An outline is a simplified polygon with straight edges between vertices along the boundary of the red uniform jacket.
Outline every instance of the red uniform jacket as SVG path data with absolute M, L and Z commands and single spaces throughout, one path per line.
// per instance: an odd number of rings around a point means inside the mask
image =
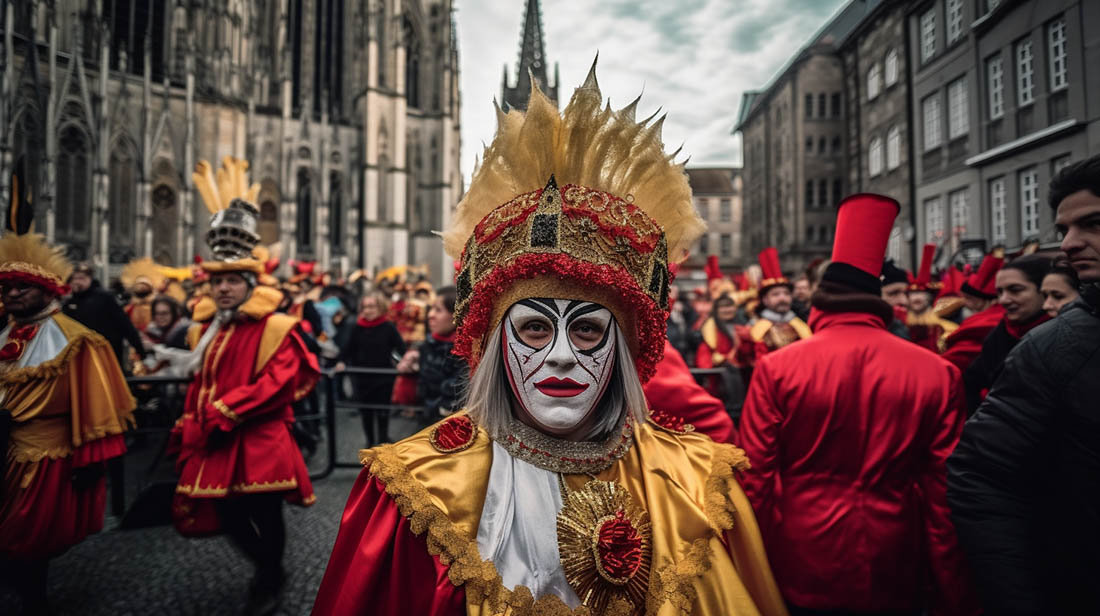
M 816 332 L 812 338 L 768 354 L 757 363 L 741 419 L 739 438 L 752 466 L 742 479 L 761 526 L 767 552 L 784 598 L 793 605 L 813 609 L 914 612 L 930 604 L 936 613 L 974 613 L 971 587 L 945 499 L 945 462 L 960 437 L 965 411 L 959 371 L 932 353 L 887 332 L 881 319 L 866 313 L 824 313 L 814 310 L 810 322 Z M 934 596 L 925 598 L 926 584 L 934 587 Z
M 965 319 L 956 330 L 945 338 L 945 350 L 942 357 L 964 372 L 981 352 L 983 342 L 1004 317 L 1005 309 L 997 303 L 992 306 Z
M 733 423 L 722 402 L 710 394 L 695 381 L 679 352 L 666 340 L 664 356 L 657 366 L 656 373 L 643 387 L 650 409 L 667 409 L 668 414 L 673 415 L 694 426 L 695 430 L 708 435 L 716 442 L 732 443 L 734 428 Z

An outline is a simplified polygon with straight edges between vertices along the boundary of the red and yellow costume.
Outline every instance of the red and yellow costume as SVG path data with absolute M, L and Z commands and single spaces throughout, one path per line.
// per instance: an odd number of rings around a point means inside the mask
M 124 310 L 137 330 L 141 333 L 152 320 L 152 303 L 155 298 L 155 294 L 163 290 L 166 283 L 166 278 L 161 269 L 152 259 L 145 257 L 131 261 L 120 273 L 120 280 L 124 286 L 132 295 Z M 144 284 L 149 286 L 151 293 L 145 297 L 139 297 L 132 294 L 134 287 L 139 284 Z
M 747 465 L 740 451 L 688 428 L 675 412 L 650 414 L 648 421 L 624 412 L 616 428 L 592 441 L 560 441 L 509 416 L 509 429 L 490 434 L 473 416 L 461 412 L 408 439 L 360 453 L 365 468 L 353 490 L 315 607 L 314 614 L 618 614 L 785 614 L 751 512 L 736 479 Z M 527 298 L 559 298 L 596 303 L 611 312 L 641 381 L 659 373 L 668 308 L 669 260 L 681 257 L 702 231 L 682 166 L 672 164 L 653 125 L 635 123 L 632 106 L 617 112 L 604 107 L 593 71 L 561 115 L 534 85 L 527 111 L 502 115 L 498 135 L 491 144 L 444 240 L 448 252 L 463 263 L 457 278 L 455 353 L 468 359 L 476 380 L 486 344 L 512 305 Z M 535 486 L 495 474 L 508 467 L 540 478 L 539 494 L 560 497 L 560 510 L 538 523 L 514 511 L 513 533 L 551 541 L 560 555 L 545 573 L 562 579 L 562 586 L 538 588 L 543 569 L 534 570 L 523 553 L 499 551 L 485 559 L 480 529 L 507 514 L 498 497 L 500 486 Z M 509 573 L 521 572 L 533 583 L 504 583 Z
M 931 300 L 927 309 L 919 313 L 910 310 L 906 320 L 909 331 L 910 341 L 934 352 L 938 353 L 942 351 L 945 337 L 954 331 L 959 326 L 955 323 L 942 318 L 934 311 Z M 924 244 L 922 258 L 918 275 L 910 284 L 909 291 L 926 293 L 932 296 L 941 288 L 941 284 L 932 280 L 931 270 L 936 248 L 936 244 Z
M 945 350 L 942 356 L 964 372 L 981 352 L 984 341 L 1003 319 L 1005 311 L 999 304 L 995 303 L 984 310 L 974 314 L 963 321 L 956 330 L 945 338 Z M 970 276 L 961 286 L 961 292 L 982 299 L 991 301 L 996 299 L 995 276 L 1003 264 L 1003 250 L 998 249 L 985 257 L 978 271 Z
M 31 562 L 51 558 L 103 528 L 105 481 L 102 477 L 89 486 L 79 487 L 73 482 L 73 471 L 126 453 L 122 434 L 131 421 L 135 404 L 109 343 L 103 337 L 59 312 L 55 303 L 37 318 L 25 323 L 9 322 L 0 332 L 0 406 L 13 414 L 0 502 L 0 557 Z M 8 235 L 0 239 L 0 280 L 30 282 L 59 296 L 71 267 L 37 235 Z
M 748 335 L 741 337 L 737 354 L 741 364 L 750 366 L 767 354 L 797 341 L 809 338 L 813 335 L 811 328 L 797 316 L 787 321 L 774 321 L 760 315 L 747 329 Z M 783 274 L 781 269 L 777 250 L 773 247 L 767 247 L 758 255 L 763 277 L 757 297 L 761 302 L 769 289 L 776 286 L 793 286 Z

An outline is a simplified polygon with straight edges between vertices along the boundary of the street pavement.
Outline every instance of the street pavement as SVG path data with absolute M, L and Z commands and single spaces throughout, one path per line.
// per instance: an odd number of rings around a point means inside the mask
M 224 537 L 189 539 L 179 536 L 170 525 L 136 530 L 118 530 L 119 518 L 108 515 L 104 531 L 87 539 L 51 562 L 49 578 L 50 613 L 56 615 L 118 616 L 155 614 L 169 616 L 225 616 L 241 613 L 253 573 L 250 563 Z M 284 508 L 288 539 L 284 564 L 288 576 L 280 615 L 309 615 L 335 539 L 346 499 L 360 471 L 347 467 L 313 483 L 318 501 L 308 509 L 289 505 Z M 357 449 L 363 446 L 363 432 L 356 411 L 339 410 L 337 436 L 340 461 L 355 462 Z M 18 598 L 0 579 L 0 614 L 18 614 Z M 397 416 L 391 420 L 390 436 L 397 439 L 416 431 L 413 422 Z M 127 459 L 127 469 L 131 476 L 135 468 L 144 473 L 148 462 L 138 451 Z M 310 461 L 311 470 L 324 465 L 324 447 Z M 128 503 L 137 489 L 128 489 Z M 142 451 L 157 451 L 157 447 L 146 447 Z

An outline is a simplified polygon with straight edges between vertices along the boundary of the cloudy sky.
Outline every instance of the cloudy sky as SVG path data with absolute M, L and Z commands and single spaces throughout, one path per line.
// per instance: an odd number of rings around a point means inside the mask
M 613 106 L 624 106 L 640 93 L 644 94 L 637 115 L 644 118 L 661 107 L 668 114 L 663 137 L 670 150 L 682 144 L 693 165 L 728 165 L 741 163 L 739 144 L 730 133 L 743 91 L 762 87 L 846 0 L 541 0 L 547 59 L 560 65 L 559 105 L 564 106 L 575 87 L 581 84 L 595 55 L 599 51 L 598 79 L 605 97 L 609 97 Z M 462 171 L 469 179 L 475 158 L 495 132 L 492 100 L 501 96 L 502 69 L 506 63 L 514 80 L 526 0 L 455 0 L 460 49 L 462 101 Z

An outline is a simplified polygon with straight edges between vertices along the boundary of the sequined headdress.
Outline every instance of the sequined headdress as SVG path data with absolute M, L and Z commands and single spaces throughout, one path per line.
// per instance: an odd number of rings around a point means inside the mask
M 71 264 L 58 247 L 50 246 L 41 234 L 30 233 L 24 234 L 8 233 L 0 237 L 0 282 L 22 282 L 36 285 L 57 296 L 68 293 L 67 281 L 73 269 Z
M 561 114 L 533 83 L 527 113 L 498 111 L 498 130 L 456 211 L 454 226 L 443 235 L 446 250 L 462 263 L 457 277 L 456 352 L 476 365 L 487 333 L 494 330 L 511 304 L 526 297 L 572 298 L 600 303 L 612 311 L 629 342 L 641 379 L 649 379 L 663 352 L 668 303 L 669 260 L 679 261 L 706 227 L 695 211 L 684 167 L 665 152 L 660 136 L 663 118 L 634 121 L 637 100 L 619 111 L 604 105 L 593 66 L 584 84 L 577 90 Z
M 259 212 L 254 204 L 260 189 L 259 184 L 249 184 L 247 175 L 248 161 L 226 156 L 216 174 L 208 161 L 199 161 L 192 176 L 196 186 L 208 210 L 212 215 L 206 241 L 212 252 L 213 260 L 202 261 L 202 268 L 208 272 L 247 271 L 259 276 L 265 274 L 264 262 L 252 254 L 261 239 L 257 232 Z

